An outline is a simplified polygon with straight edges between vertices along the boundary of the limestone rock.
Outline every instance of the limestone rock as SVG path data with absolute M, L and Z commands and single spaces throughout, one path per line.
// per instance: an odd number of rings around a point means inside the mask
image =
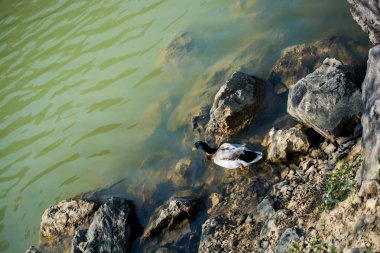
M 36 247 L 32 246 L 24 253 L 41 253 Z
M 267 147 L 267 160 L 274 162 L 279 162 L 287 160 L 291 156 L 295 154 L 305 153 L 308 151 L 310 144 L 306 135 L 302 131 L 295 127 L 285 130 L 276 130 L 272 128 L 269 133 L 264 140 L 263 145 Z
M 354 19 L 369 36 L 370 41 L 375 45 L 380 44 L 380 4 L 378 0 L 347 0 L 350 5 L 350 10 L 352 15 Z
M 269 197 L 265 197 L 258 205 L 257 208 L 257 212 L 262 216 L 267 218 L 268 217 L 272 216 L 275 212 L 274 208 L 273 207 L 273 202 Z
M 164 230 L 169 229 L 169 230 L 184 220 L 193 218 L 196 212 L 197 208 L 197 204 L 199 201 L 198 197 L 194 195 L 191 195 L 187 197 L 179 197 L 175 196 L 156 209 L 150 220 L 143 233 L 142 240 L 147 240 L 159 234 Z
M 71 253 L 91 253 L 89 252 L 106 253 L 110 252 L 119 253 L 123 253 L 128 252 L 132 242 L 136 237 L 140 231 L 141 228 L 136 216 L 133 203 L 124 199 L 114 197 L 105 202 L 96 212 L 88 230 L 81 230 L 77 231 L 72 242 Z
M 96 210 L 98 206 L 93 202 L 86 201 L 82 200 L 64 200 L 55 205 L 50 207 L 45 210 L 43 214 L 41 219 L 40 232 L 42 239 L 46 239 L 50 240 L 66 236 L 72 236 L 77 228 L 82 224 L 86 223 L 92 216 Z
M 361 81 L 364 76 L 368 49 L 366 45 L 363 45 L 351 39 L 344 37 L 333 36 L 316 42 L 312 44 L 302 44 L 289 47 L 283 50 L 280 57 L 272 70 L 268 81 L 276 86 L 279 84 L 284 84 L 289 87 L 296 83 L 300 79 L 311 73 L 322 64 L 323 60 L 327 58 L 337 58 L 354 68 L 355 76 Z
M 263 81 L 255 77 L 239 72 L 235 72 L 227 82 L 222 85 L 215 97 L 210 113 L 210 120 L 207 126 L 207 132 L 212 134 L 221 135 L 233 135 L 238 133 L 247 127 L 251 122 L 255 114 L 260 103 L 260 100 L 264 86 Z
M 337 137 L 343 137 L 353 135 L 355 127 L 360 121 L 361 111 L 362 111 L 361 92 L 352 81 L 350 68 L 338 60 L 326 58 L 320 67 L 310 74 L 296 83 L 289 89 L 287 112 L 298 121 L 312 128 L 326 138 L 332 140 Z
M 380 80 L 380 76 L 379 72 L 380 66 L 380 45 L 373 48 L 369 51 L 369 57 L 366 77 L 362 85 L 362 98 L 364 105 L 362 120 L 363 129 L 362 144 L 364 155 L 364 162 L 360 177 L 360 181 L 365 180 L 379 179 L 379 170 L 380 166 L 379 162 L 380 150 L 380 90 L 379 86 Z

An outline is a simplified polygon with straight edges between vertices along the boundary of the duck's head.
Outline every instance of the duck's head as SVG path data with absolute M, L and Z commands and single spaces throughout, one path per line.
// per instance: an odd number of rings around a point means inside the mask
M 192 151 L 201 150 L 207 153 L 208 154 L 213 154 L 217 151 L 216 150 L 215 148 L 211 148 L 208 144 L 202 141 L 197 141 L 196 143 L 195 141 L 194 147 L 193 145 Z

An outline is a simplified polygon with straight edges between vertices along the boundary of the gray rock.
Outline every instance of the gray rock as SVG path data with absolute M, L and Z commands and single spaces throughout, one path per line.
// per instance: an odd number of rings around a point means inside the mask
M 364 76 L 368 49 L 366 45 L 363 45 L 349 38 L 333 36 L 316 42 L 312 44 L 302 44 L 289 47 L 283 50 L 279 59 L 272 70 L 268 81 L 274 85 L 284 84 L 289 87 L 296 83 L 300 79 L 311 73 L 322 64 L 323 60 L 327 58 L 337 58 L 354 68 L 356 77 L 361 81 Z
M 295 154 L 303 154 L 307 152 L 309 148 L 310 144 L 307 137 L 300 129 L 294 127 L 289 129 L 283 130 L 275 130 L 273 127 L 263 141 L 263 145 L 267 147 L 267 160 L 274 162 L 279 162 L 287 160 L 291 156 Z
M 285 253 L 289 252 L 289 248 L 295 243 L 300 240 L 300 233 L 297 229 L 291 228 L 287 228 L 282 234 L 278 241 L 277 241 L 275 249 L 275 253 Z
M 257 208 L 257 212 L 262 216 L 266 218 L 270 217 L 271 216 L 275 213 L 272 202 L 273 202 L 269 197 L 265 197 L 258 205 Z
M 380 4 L 378 0 L 346 0 L 350 5 L 350 10 L 352 15 L 354 19 L 361 27 L 365 32 L 369 34 L 369 38 L 372 43 L 376 45 L 380 43 Z
M 50 207 L 45 210 L 43 214 L 41 219 L 40 232 L 42 240 L 47 239 L 47 242 L 52 241 L 52 239 L 60 238 L 66 236 L 70 236 L 74 235 L 74 231 L 81 225 L 89 221 L 90 218 L 92 217 L 98 206 L 93 202 L 86 201 L 82 200 L 64 200 L 55 205 Z
M 211 243 L 211 240 L 213 240 L 213 234 L 219 222 L 214 218 L 210 217 L 212 218 L 208 218 L 202 225 L 202 232 L 199 245 L 198 252 L 209 252 L 208 247 Z
M 141 227 L 135 213 L 133 203 L 124 199 L 118 198 L 111 198 L 100 207 L 96 212 L 88 230 L 81 230 L 77 231 L 72 242 L 71 252 L 74 253 L 94 253 L 92 252 L 103 253 L 113 252 L 116 253 L 123 253 L 128 252 L 132 242 L 136 237 L 140 231 Z
M 170 230 L 171 229 L 186 219 L 192 219 L 196 213 L 197 209 L 197 205 L 199 201 L 198 196 L 193 195 L 188 197 L 173 197 L 155 210 L 146 227 L 144 231 L 142 236 L 142 240 L 147 240 L 159 234 L 166 229 Z
M 364 156 L 364 160 L 363 167 L 359 176 L 360 182 L 364 180 L 379 179 L 379 170 L 380 166 L 379 162 L 380 150 L 380 87 L 379 89 L 380 77 L 379 71 L 380 67 L 380 46 L 376 46 L 369 51 L 369 56 L 366 77 L 362 85 L 362 98 L 364 105 L 362 120 L 363 131 L 362 140 L 362 145 Z
M 41 253 L 36 247 L 32 246 L 24 253 Z
M 288 98 L 288 105 L 287 109 L 289 114 L 298 121 L 310 127 L 328 139 L 332 140 L 337 137 L 343 137 L 353 135 L 355 127 L 360 120 L 362 107 L 361 96 L 361 92 L 352 81 L 351 72 L 348 67 L 338 60 L 326 58 L 320 67 L 311 74 L 302 79 L 290 88 Z
M 258 78 L 239 72 L 235 72 L 227 82 L 222 85 L 215 97 L 210 113 L 210 120 L 207 126 L 207 132 L 212 134 L 221 135 L 233 135 L 238 133 L 247 127 L 250 123 L 255 114 L 260 103 L 260 99 L 264 86 L 264 82 Z

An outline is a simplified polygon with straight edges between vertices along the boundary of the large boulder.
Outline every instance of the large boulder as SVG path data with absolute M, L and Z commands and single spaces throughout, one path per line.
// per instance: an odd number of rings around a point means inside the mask
M 293 128 L 282 130 L 275 130 L 273 127 L 263 141 L 263 145 L 267 148 L 267 160 L 274 162 L 278 162 L 285 161 L 292 156 L 299 154 L 303 154 L 307 152 L 310 145 L 309 141 L 307 137 L 300 129 L 293 127 Z
M 225 136 L 237 134 L 248 126 L 251 122 L 259 106 L 264 86 L 264 82 L 256 77 L 240 72 L 235 72 L 226 83 L 222 85 L 215 97 L 210 113 L 210 119 L 207 126 L 207 132 L 219 136 Z
M 360 82 L 363 80 L 365 71 L 368 47 L 357 41 L 341 36 L 335 36 L 323 39 L 311 44 L 302 44 L 289 47 L 283 50 L 280 57 L 272 70 L 268 81 L 274 85 L 284 84 L 289 87 L 296 83 L 300 79 L 311 73 L 318 67 L 319 67 L 326 58 L 334 58 L 339 59 L 346 64 L 353 67 L 354 69 L 356 79 Z
M 48 243 L 53 241 L 54 239 L 58 239 L 62 238 L 66 236 L 73 236 L 76 229 L 83 224 L 85 224 L 92 217 L 98 206 L 93 202 L 86 201 L 82 200 L 64 200 L 55 205 L 50 207 L 45 210 L 43 214 L 41 219 L 40 230 L 40 234 L 43 241 Z
M 360 121 L 362 108 L 361 95 L 360 91 L 353 82 L 351 69 L 340 61 L 333 59 L 327 58 L 319 68 L 304 78 L 299 81 L 289 89 L 287 112 L 298 121 L 312 128 L 326 138 L 332 140 L 338 137 L 345 137 L 354 135 L 354 130 L 356 126 Z
M 367 73 L 365 79 L 362 85 L 362 97 L 364 106 L 363 109 L 362 123 L 363 127 L 362 144 L 364 155 L 364 161 L 359 180 L 370 180 L 379 178 L 379 171 L 380 165 L 378 159 L 380 156 L 380 72 L 379 74 L 380 66 L 380 45 L 370 49 L 369 54 Z
M 101 253 L 106 253 L 110 252 L 119 253 L 123 253 L 128 252 L 133 240 L 137 237 L 141 229 L 140 224 L 136 216 L 133 203 L 124 199 L 113 197 L 106 202 L 97 210 L 91 223 L 87 230 L 78 230 L 75 235 L 72 244 L 71 253 L 90 253 L 94 252 Z
M 158 235 L 163 231 L 172 229 L 183 221 L 187 219 L 192 219 L 196 213 L 197 209 L 197 205 L 199 202 L 199 197 L 195 194 L 189 194 L 191 195 L 181 197 L 179 196 L 175 196 L 170 199 L 162 205 L 155 210 L 151 218 L 143 233 L 142 240 L 147 240 L 152 238 Z
M 369 34 L 370 41 L 375 45 L 380 44 L 380 2 L 377 0 L 347 0 L 350 5 L 350 10 L 353 17 L 356 22 L 360 25 L 363 30 Z

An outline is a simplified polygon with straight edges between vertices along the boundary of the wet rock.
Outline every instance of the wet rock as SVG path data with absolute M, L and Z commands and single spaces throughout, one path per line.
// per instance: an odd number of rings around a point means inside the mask
M 24 253 L 41 253 L 36 247 L 32 246 Z
M 72 236 L 77 228 L 81 225 L 87 223 L 99 206 L 92 202 L 81 200 L 63 200 L 56 205 L 52 206 L 45 210 L 41 218 L 40 233 L 43 240 L 47 239 L 47 242 L 50 242 L 51 240 L 67 236 Z
M 334 59 L 327 58 L 320 67 L 311 74 L 302 79 L 290 88 L 288 98 L 288 113 L 298 121 L 312 128 L 326 138 L 332 140 L 337 137 L 343 137 L 353 135 L 355 127 L 360 120 L 362 107 L 361 96 L 361 92 L 352 81 L 350 68 L 339 61 Z
M 346 0 L 350 5 L 350 10 L 352 15 L 354 19 L 369 36 L 370 41 L 375 45 L 380 44 L 380 6 L 378 1 L 370 0 Z
M 210 120 L 207 126 L 207 132 L 219 136 L 225 136 L 237 134 L 248 126 L 251 122 L 259 106 L 262 93 L 264 86 L 264 82 L 258 78 L 239 72 L 235 72 L 231 77 L 219 90 L 215 97 L 213 105 L 210 112 Z
M 362 45 L 356 41 L 345 37 L 338 37 L 334 36 L 316 42 L 312 44 L 303 44 L 290 47 L 283 50 L 279 59 L 272 70 L 268 81 L 277 87 L 284 84 L 290 87 L 302 78 L 311 73 L 322 64 L 323 60 L 327 58 L 334 58 L 339 59 L 349 65 L 354 67 L 355 74 L 361 81 L 364 76 L 368 49 L 367 49 L 366 45 Z
M 364 105 L 362 120 L 363 132 L 362 139 L 362 143 L 364 154 L 364 163 L 359 180 L 361 181 L 366 180 L 379 179 L 379 169 L 380 165 L 378 160 L 380 155 L 380 88 L 379 90 L 380 76 L 379 72 L 380 66 L 380 46 L 376 46 L 369 51 L 369 57 L 366 77 L 362 85 L 362 91 L 363 93 L 362 98 Z
M 306 135 L 302 131 L 295 127 L 285 130 L 275 130 L 273 127 L 263 141 L 263 145 L 267 147 L 267 160 L 274 162 L 278 162 L 285 161 L 293 155 L 298 154 L 303 154 L 307 152 L 309 148 L 310 144 Z
M 289 248 L 295 243 L 300 240 L 300 231 L 297 229 L 291 228 L 287 228 L 282 234 L 276 244 L 275 253 L 285 253 L 289 252 Z
M 177 64 L 183 61 L 187 55 L 191 53 L 196 50 L 196 48 L 189 32 L 183 32 L 176 35 L 175 36 L 167 46 L 164 51 L 164 59 L 168 62 L 173 64 Z
M 188 219 L 192 219 L 196 213 L 197 209 L 197 204 L 199 203 L 199 199 L 197 195 L 193 195 L 186 197 L 173 197 L 155 210 L 154 213 L 150 219 L 148 224 L 145 229 L 143 233 L 142 240 L 147 240 L 160 234 L 162 231 L 171 229 L 184 220 Z
M 140 233 L 141 227 L 136 216 L 133 203 L 124 199 L 113 197 L 106 202 L 97 210 L 91 223 L 87 230 L 81 230 L 77 231 L 72 242 L 71 253 L 88 253 L 92 252 L 103 253 L 109 252 L 122 253 L 128 252 L 132 242 L 137 236 Z
M 189 183 L 189 175 L 191 163 L 191 158 L 189 157 L 185 157 L 187 158 L 183 158 L 178 161 L 173 171 L 170 172 L 168 176 L 174 185 L 181 186 L 187 186 Z

